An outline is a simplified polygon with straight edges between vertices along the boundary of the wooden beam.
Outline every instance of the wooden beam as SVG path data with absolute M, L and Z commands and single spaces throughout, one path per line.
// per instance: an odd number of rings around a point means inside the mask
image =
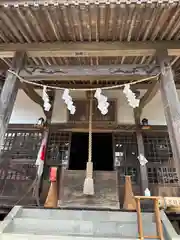
M 21 83 L 21 87 L 28 97 L 33 101 L 42 107 L 43 107 L 43 101 L 41 97 L 34 89 L 30 84 L 25 83 Z
M 140 120 L 141 115 L 144 107 L 152 100 L 157 93 L 159 89 L 159 81 L 156 81 L 154 82 L 150 85 L 149 85 L 148 89 L 144 95 L 140 100 L 139 107 L 135 109 L 134 114 L 135 112 L 135 118 Z
M 44 103 L 43 100 L 40 95 L 36 92 L 32 86 L 32 85 L 25 83 L 21 83 L 21 87 L 22 89 L 31 100 L 39 105 L 42 109 L 46 117 L 47 113 L 46 111 L 44 111 L 44 106 L 43 108 Z
M 152 100 L 157 93 L 159 89 L 159 82 L 157 81 L 155 82 L 153 82 L 150 86 L 147 91 L 141 99 L 140 102 L 139 108 L 142 109 Z
M 151 42 L 153 41 L 139 42 L 118 42 L 120 41 L 114 42 L 75 42 L 77 43 L 67 42 L 41 43 L 11 44 L 13 43 L 4 44 L 0 44 L 0 58 L 9 58 L 13 57 L 16 51 L 26 51 L 29 57 L 99 57 L 97 56 L 106 57 L 111 56 L 118 57 L 123 56 L 121 57 L 128 56 L 151 56 L 155 55 L 157 49 L 167 49 L 169 56 L 180 56 L 180 41 L 159 41 Z
M 6 78 L 0 97 L 0 149 L 2 148 L 4 140 L 4 136 L 7 130 L 8 125 L 13 108 L 14 104 L 17 94 L 19 86 L 19 81 L 16 76 L 8 72 Z M 24 63 L 25 55 L 25 53 L 23 52 L 17 52 L 14 57 L 12 65 L 13 70 L 14 70 L 18 75 Z
M 20 76 L 27 80 L 34 81 L 49 81 L 56 80 L 54 81 L 61 80 L 71 81 L 82 80 L 107 80 L 111 81 L 118 80 L 134 80 L 139 79 L 144 77 L 153 76 L 157 75 L 160 71 L 159 66 L 155 65 L 136 65 L 130 64 L 128 65 L 119 65 L 85 66 L 38 66 L 26 67 L 20 71 Z
M 176 169 L 179 181 L 180 181 L 180 105 L 179 98 L 177 93 L 173 74 L 169 60 L 167 50 L 166 50 L 158 52 L 157 60 L 160 65 L 162 74 L 161 75 L 160 84 L 160 88 L 162 99 L 164 110 L 166 120 L 172 149 L 174 162 L 174 166 Z

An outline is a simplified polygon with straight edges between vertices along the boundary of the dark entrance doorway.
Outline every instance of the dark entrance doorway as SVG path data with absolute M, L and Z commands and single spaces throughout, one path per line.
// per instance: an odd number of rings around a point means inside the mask
M 93 166 L 94 170 L 105 171 L 112 171 L 113 169 L 113 155 L 112 138 L 112 134 L 110 133 L 93 133 L 92 136 L 92 154 Z M 71 148 L 70 154 L 69 169 L 72 170 L 84 170 L 86 169 L 86 165 L 88 158 L 88 133 L 72 133 Z

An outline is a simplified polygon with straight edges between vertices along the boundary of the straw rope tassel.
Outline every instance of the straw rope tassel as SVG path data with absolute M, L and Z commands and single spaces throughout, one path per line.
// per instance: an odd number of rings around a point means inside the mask
M 88 161 L 86 167 L 86 177 L 84 183 L 83 193 L 86 195 L 94 195 L 94 189 L 93 172 L 92 154 L 92 112 L 93 104 L 92 95 L 91 93 L 90 100 L 89 118 L 89 134 L 88 151 Z

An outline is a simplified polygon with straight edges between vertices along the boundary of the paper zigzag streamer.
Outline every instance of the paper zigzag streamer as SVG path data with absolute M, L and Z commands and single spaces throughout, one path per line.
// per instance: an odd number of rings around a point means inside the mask
M 49 111 L 51 107 L 51 106 L 48 94 L 47 93 L 47 87 L 45 86 L 44 85 L 43 90 L 42 98 L 44 102 L 44 109 L 45 111 Z
M 134 94 L 130 88 L 130 84 L 125 84 L 125 86 L 123 90 L 123 93 L 126 95 L 129 105 L 134 108 L 138 107 L 139 105 L 140 100 L 138 99 L 136 99 L 135 92 Z
M 67 106 L 67 108 L 70 112 L 70 114 L 74 115 L 76 110 L 76 108 L 73 103 L 72 98 L 69 94 L 69 89 L 65 89 L 63 93 L 62 98 Z
M 107 101 L 107 97 L 102 94 L 102 90 L 99 88 L 97 88 L 95 93 L 94 96 L 97 100 L 98 102 L 98 108 L 100 111 L 102 115 L 106 115 L 108 112 L 109 103 Z
M 145 156 L 141 154 L 137 157 L 141 166 L 145 166 L 148 162 L 148 161 L 145 157 Z

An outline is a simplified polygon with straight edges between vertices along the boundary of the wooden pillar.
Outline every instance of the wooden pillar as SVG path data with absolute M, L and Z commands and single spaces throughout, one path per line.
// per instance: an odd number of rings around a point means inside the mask
M 178 177 L 179 179 L 180 175 L 180 104 L 174 80 L 174 76 L 172 70 L 168 57 L 167 51 L 166 51 L 161 52 L 157 57 L 158 61 L 159 61 L 161 72 L 160 84 L 160 88 L 163 105 L 169 135 L 173 154 L 174 164 L 175 167 L 177 171 Z
M 143 140 L 142 131 L 140 127 L 140 114 L 139 114 L 135 112 L 134 113 L 135 120 L 136 126 L 136 135 L 138 148 L 138 152 L 139 156 L 141 153 L 144 157 L 145 155 L 144 144 Z M 140 169 L 140 173 L 141 189 L 141 194 L 144 195 L 145 189 L 148 188 L 148 178 L 147 167 L 145 164 L 144 166 L 140 165 L 140 163 L 139 162 Z M 138 112 L 138 109 L 137 110 Z
M 140 171 L 141 187 L 141 194 L 144 195 L 146 187 L 147 189 L 148 187 L 148 178 L 147 167 L 145 164 L 144 166 L 140 165 Z M 141 153 L 144 157 L 145 155 L 144 145 L 142 133 L 138 128 L 136 131 L 137 141 L 138 146 L 138 150 L 139 156 Z
M 16 76 L 9 72 L 7 72 L 7 74 L 3 88 L 1 93 L 0 100 L 0 149 L 2 149 L 3 144 L 4 140 L 4 136 L 7 130 L 7 129 L 12 112 L 15 100 L 16 100 L 17 92 L 18 92 L 19 84 L 20 83 Z M 24 61 L 25 57 L 25 53 L 23 52 L 17 52 L 16 54 L 15 52 L 14 58 L 12 64 L 12 70 L 19 74 L 20 71 L 23 66 Z

